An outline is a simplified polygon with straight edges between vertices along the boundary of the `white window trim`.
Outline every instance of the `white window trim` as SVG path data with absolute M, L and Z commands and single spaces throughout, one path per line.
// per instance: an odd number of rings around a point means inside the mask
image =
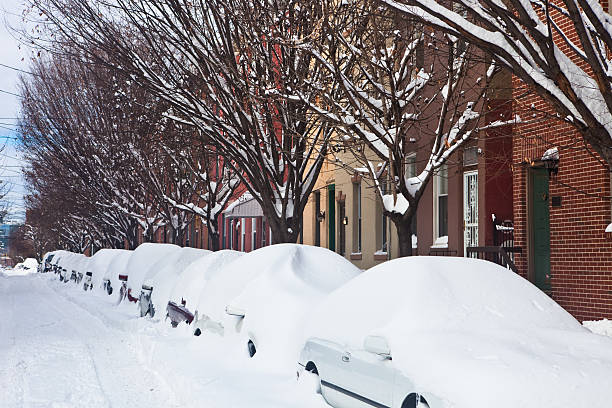
M 440 176 L 438 175 L 441 167 L 439 167 L 433 177 L 433 189 L 432 187 L 433 195 L 433 239 L 434 245 L 441 237 L 439 234 L 439 209 L 438 200 L 439 180 Z M 445 163 L 441 166 L 446 166 L 447 180 L 447 192 L 446 196 L 448 197 L 448 167 Z M 438 243 L 438 247 L 440 247 Z

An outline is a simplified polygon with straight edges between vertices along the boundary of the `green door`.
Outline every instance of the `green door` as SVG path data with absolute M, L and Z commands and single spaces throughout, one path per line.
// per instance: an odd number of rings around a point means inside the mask
M 532 275 L 536 286 L 543 290 L 550 290 L 550 231 L 549 208 L 549 184 L 548 171 L 545 169 L 532 169 L 531 174 L 531 200 L 532 214 L 531 218 L 532 226 L 532 243 L 533 257 L 532 264 L 534 269 Z
M 331 251 L 335 251 L 335 189 L 335 184 L 330 184 L 328 187 L 328 247 Z

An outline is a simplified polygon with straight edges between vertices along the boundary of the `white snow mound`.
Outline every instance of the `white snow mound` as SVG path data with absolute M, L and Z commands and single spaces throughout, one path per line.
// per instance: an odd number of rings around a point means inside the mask
M 232 274 L 238 275 L 242 269 L 244 274 L 249 273 L 251 280 L 239 296 L 230 302 L 230 307 L 246 312 L 240 331 L 245 349 L 249 339 L 255 344 L 257 351 L 254 359 L 271 368 L 292 369 L 295 365 L 302 345 L 306 337 L 303 325 L 312 308 L 319 303 L 331 292 L 357 276 L 362 271 L 343 257 L 325 248 L 293 244 L 280 244 L 261 249 L 246 255 L 230 265 L 223 273 L 230 269 Z

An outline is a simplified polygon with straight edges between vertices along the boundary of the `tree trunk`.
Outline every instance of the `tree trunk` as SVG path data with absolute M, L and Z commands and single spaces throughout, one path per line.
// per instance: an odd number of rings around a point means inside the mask
M 293 219 L 289 219 L 274 217 L 267 217 L 269 224 L 273 243 L 296 243 L 299 236 L 300 230 L 300 222 L 294 222 Z
M 399 257 L 413 256 L 412 249 L 412 219 L 415 215 L 412 211 L 407 211 L 405 215 L 400 215 L 395 213 L 388 216 L 394 224 L 398 233 L 398 237 Z
M 217 218 L 213 219 L 210 216 L 206 221 L 207 228 L 208 232 L 208 242 L 209 250 L 216 251 L 220 250 L 221 246 L 219 228 Z

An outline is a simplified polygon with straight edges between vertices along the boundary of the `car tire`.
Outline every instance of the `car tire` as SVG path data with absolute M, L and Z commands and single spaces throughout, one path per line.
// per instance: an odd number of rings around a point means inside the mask
M 416 393 L 412 393 L 407 396 L 402 405 L 401 408 L 430 408 L 430 407 L 426 400 L 422 395 Z
M 302 375 L 304 378 L 300 379 L 302 381 L 310 383 L 309 386 L 314 392 L 318 394 L 322 394 L 321 384 L 321 380 L 316 365 L 311 361 L 306 364 L 304 371 Z
M 195 335 L 193 336 L 200 336 L 201 334 L 201 330 L 200 328 L 196 328 L 193 334 Z

